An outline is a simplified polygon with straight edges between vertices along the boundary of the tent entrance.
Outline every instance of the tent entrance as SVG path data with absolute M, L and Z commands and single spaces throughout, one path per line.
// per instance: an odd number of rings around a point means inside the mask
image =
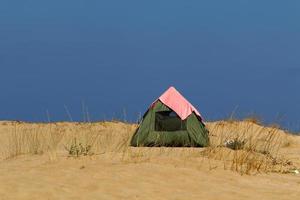
M 163 132 L 167 131 L 168 132 L 178 131 L 187 130 L 186 121 L 187 120 L 181 120 L 179 116 L 173 111 L 161 111 L 155 113 L 155 131 Z

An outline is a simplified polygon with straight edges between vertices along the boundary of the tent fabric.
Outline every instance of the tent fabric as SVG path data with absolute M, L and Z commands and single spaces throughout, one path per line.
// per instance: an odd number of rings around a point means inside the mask
M 179 117 L 183 120 L 184 120 L 194 112 L 197 116 L 199 116 L 202 121 L 203 119 L 199 111 L 187 100 L 173 87 L 170 87 L 167 91 L 162 94 L 152 105 L 153 106 L 159 100 L 164 104 L 170 108 L 175 112 L 176 112 Z

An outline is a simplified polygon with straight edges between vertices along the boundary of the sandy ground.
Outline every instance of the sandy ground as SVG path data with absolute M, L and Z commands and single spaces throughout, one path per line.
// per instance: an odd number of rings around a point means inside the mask
M 285 199 L 300 199 L 300 174 L 261 173 L 254 175 L 241 175 L 236 172 L 223 168 L 220 162 L 197 157 L 192 159 L 187 159 L 179 154 L 182 149 L 176 150 L 167 156 L 154 156 L 148 159 L 124 160 L 121 153 L 106 153 L 90 156 L 85 156 L 78 158 L 68 157 L 64 151 L 59 151 L 54 160 L 46 153 L 39 155 L 22 155 L 12 158 L 0 160 L 0 200 L 13 199 L 46 199 L 50 200 L 59 199 L 173 199 Z M 296 163 L 300 161 L 300 137 L 291 136 L 292 143 L 280 151 L 287 155 L 289 159 Z M 9 129 L 8 124 L 0 125 L 0 133 L 4 136 Z

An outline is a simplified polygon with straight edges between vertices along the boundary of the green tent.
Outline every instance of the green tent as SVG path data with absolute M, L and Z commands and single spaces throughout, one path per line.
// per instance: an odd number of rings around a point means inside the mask
M 208 132 L 204 125 L 203 120 L 200 114 L 174 87 L 170 87 L 166 92 L 153 103 L 145 114 L 139 126 L 131 140 L 131 146 L 160 146 L 183 147 L 203 147 L 208 146 L 209 143 Z

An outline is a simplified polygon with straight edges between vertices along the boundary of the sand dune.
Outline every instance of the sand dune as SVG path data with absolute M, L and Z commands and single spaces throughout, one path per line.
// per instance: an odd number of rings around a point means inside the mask
M 250 175 L 240 173 L 234 170 L 221 159 L 205 155 L 207 149 L 179 148 L 131 148 L 127 146 L 130 138 L 136 126 L 117 122 L 102 122 L 90 124 L 74 123 L 32 124 L 13 122 L 0 122 L 1 159 L 0 164 L 0 199 L 116 199 L 265 199 L 298 199 L 300 195 L 300 175 L 288 171 L 300 166 L 300 138 L 276 129 L 277 138 L 275 142 L 278 146 L 277 156 L 290 162 L 282 166 L 282 171 L 257 172 L 253 171 Z M 275 129 L 263 127 L 249 122 L 213 122 L 206 125 L 209 129 L 212 145 L 217 146 L 225 139 L 240 135 L 247 137 L 252 134 L 260 141 Z M 71 156 L 67 150 L 70 144 L 74 143 L 74 137 L 84 144 L 92 144 L 91 155 Z M 215 154 L 228 150 L 221 147 Z

